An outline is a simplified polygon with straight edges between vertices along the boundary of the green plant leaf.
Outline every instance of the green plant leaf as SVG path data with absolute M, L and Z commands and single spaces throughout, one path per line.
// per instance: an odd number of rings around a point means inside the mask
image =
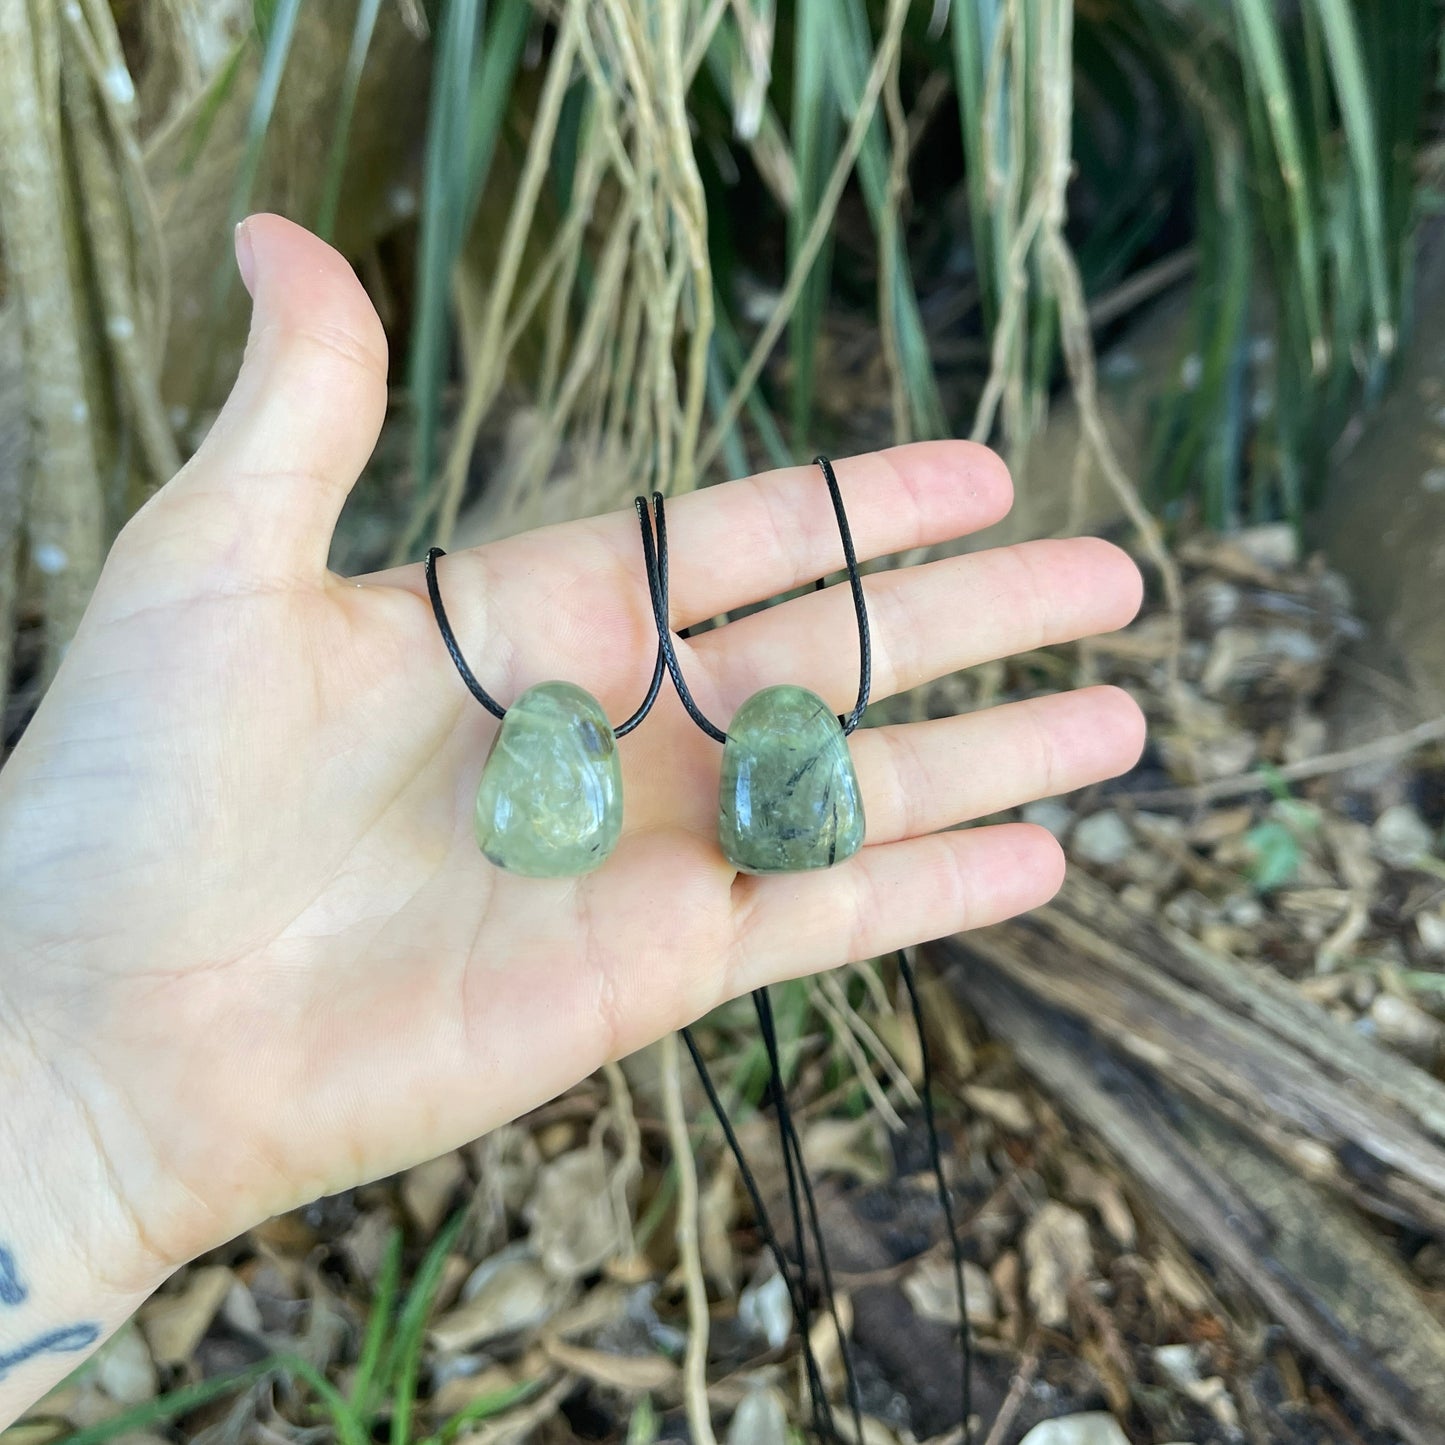
M 1267 893 L 1286 885 L 1296 877 L 1302 858 L 1302 849 L 1295 834 L 1285 822 L 1271 819 L 1255 826 L 1246 833 L 1244 843 L 1251 858 L 1248 877 L 1256 892 Z
M 276 1368 L 305 1385 L 313 1392 L 335 1428 L 339 1445 L 371 1445 L 369 1433 L 346 1400 L 315 1366 L 297 1354 L 283 1353 L 275 1356 L 272 1363 Z
M 525 1381 L 487 1393 L 470 1402 L 448 1419 L 439 1432 L 427 1439 L 424 1445 L 449 1445 L 471 1426 L 501 1414 L 534 1395 L 541 1388 L 541 1380 Z
M 425 492 L 430 490 L 434 472 L 449 328 L 448 313 L 452 272 L 457 255 L 465 208 L 467 113 L 483 6 L 482 0 L 447 0 L 442 12 L 435 47 L 425 149 L 416 280 L 417 297 L 409 365 L 409 384 L 413 413 L 413 462 L 415 483 Z
M 1384 232 L 1384 210 L 1375 109 L 1367 81 L 1353 7 L 1345 0 L 1316 0 L 1315 8 L 1323 30 L 1329 62 L 1356 183 L 1360 225 L 1364 239 L 1365 263 L 1375 324 L 1374 347 L 1387 356 L 1394 350 L 1395 330 L 1386 266 L 1387 249 Z
M 426 1327 L 447 1258 L 466 1218 L 464 1210 L 458 1212 L 442 1229 L 428 1251 L 417 1273 L 398 1321 L 389 1360 L 383 1378 L 392 1395 L 393 1405 L 390 1445 L 410 1445 L 412 1414 Z
M 660 1422 L 650 1396 L 644 1395 L 634 1407 L 628 1429 L 626 1445 L 654 1445 L 658 1439 L 660 1430 Z
M 882 114 L 874 116 L 859 154 L 856 168 L 874 231 L 880 242 L 880 290 L 886 290 L 915 436 L 943 436 L 948 429 L 935 378 L 933 362 L 908 264 L 904 227 L 890 191 L 891 154 Z M 872 58 L 872 43 L 864 0 L 835 0 L 832 9 L 835 31 L 833 78 L 844 114 L 851 119 L 860 106 Z
M 1314 370 L 1322 373 L 1329 359 L 1322 314 L 1322 281 L 1310 174 L 1306 167 L 1293 89 L 1290 82 L 1272 0 L 1233 0 L 1241 32 L 1239 51 L 1247 78 L 1258 88 L 1277 158 L 1291 216 L 1297 274 L 1295 278 L 1309 336 Z
M 802 247 L 841 149 L 841 123 L 829 73 L 836 60 L 833 4 L 798 5 L 795 15 L 791 130 L 797 193 L 788 220 L 788 260 L 791 267 Z M 812 428 L 817 350 L 832 268 L 832 240 L 821 247 L 800 293 L 788 327 L 791 362 L 791 424 L 794 446 L 805 447 Z
M 264 49 L 258 81 L 247 123 L 243 155 L 232 194 L 231 221 L 238 224 L 248 210 L 266 140 L 293 40 L 302 0 L 268 0 L 268 11 L 265 24 L 261 25 L 258 5 L 258 28 L 264 39 Z
M 103 1445 L 119 1437 L 170 1423 L 213 1401 L 238 1392 L 277 1368 L 274 1361 L 267 1360 L 241 1371 L 207 1380 L 164 1394 L 97 1424 L 83 1428 L 63 1437 L 56 1445 Z
M 350 132 L 360 83 L 380 7 L 381 0 L 358 0 L 356 16 L 339 98 L 336 120 L 324 178 L 316 231 L 324 239 L 330 240 L 333 235 L 347 157 Z
M 364 1421 L 370 1419 L 374 1386 L 387 1340 L 391 1331 L 399 1289 L 403 1249 L 403 1236 L 400 1228 L 393 1228 L 388 1236 L 364 1337 L 352 1383 L 351 1402 L 358 1417 Z
M 531 16 L 529 0 L 499 0 L 478 55 L 486 7 L 482 0 L 447 0 L 436 45 L 428 120 L 421 207 L 416 306 L 407 376 L 413 416 L 413 474 L 424 495 L 432 490 L 437 458 L 442 393 L 450 332 L 450 306 L 453 271 L 490 168 Z

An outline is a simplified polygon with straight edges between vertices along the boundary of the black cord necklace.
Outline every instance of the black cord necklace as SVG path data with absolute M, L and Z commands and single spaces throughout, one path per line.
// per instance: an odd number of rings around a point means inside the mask
M 815 1196 L 803 1157 L 801 1142 L 789 1106 L 769 990 L 760 987 L 751 995 L 769 1064 L 769 1091 L 773 1100 L 783 1158 L 793 1234 L 797 1244 L 796 1280 L 763 1204 L 760 1189 L 690 1028 L 681 1033 L 737 1166 L 765 1242 L 783 1278 L 798 1326 L 816 1433 L 827 1440 L 840 1439 L 811 1342 L 808 1234 L 810 1229 L 818 1262 L 822 1301 L 836 1331 L 855 1440 L 863 1440 L 862 1407 L 856 1372 L 838 1314 L 835 1288 Z M 960 1318 L 962 1360 L 961 1398 L 964 1445 L 972 1445 L 972 1353 L 961 1242 L 943 1167 L 934 1100 L 932 1066 L 916 979 L 905 954 L 898 954 L 900 978 L 909 997 L 921 1053 L 924 1122 L 940 1206 L 950 1243 Z M 688 717 L 710 738 L 725 745 L 729 736 L 703 713 L 686 683 L 670 626 L 668 599 L 668 551 L 664 497 L 654 492 L 650 514 L 644 498 L 635 499 L 647 571 L 650 598 L 659 640 L 659 670 L 665 665 Z M 831 462 L 821 455 L 815 459 L 824 477 L 837 521 L 859 636 L 860 674 L 855 706 L 838 720 L 845 737 L 857 728 L 867 707 L 871 688 L 871 637 L 863 585 L 841 491 Z M 815 584 L 818 591 L 827 585 L 825 577 Z
M 447 554 L 441 547 L 433 547 L 427 553 L 424 565 L 424 575 L 431 607 L 445 646 L 462 680 L 474 698 L 497 720 L 505 720 L 507 710 L 480 683 L 466 661 L 452 627 L 441 596 L 436 563 Z M 659 694 L 665 672 L 665 650 L 660 640 L 651 681 L 641 705 L 628 719 L 614 729 L 614 736 L 620 739 L 636 729 L 650 713 Z M 645 541 L 650 545 L 650 534 Z

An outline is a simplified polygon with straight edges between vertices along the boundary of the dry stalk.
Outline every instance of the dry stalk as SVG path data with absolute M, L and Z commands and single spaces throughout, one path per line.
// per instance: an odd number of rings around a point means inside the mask
M 659 11 L 642 0 L 568 0 L 533 123 L 531 139 L 502 240 L 501 258 L 483 287 L 463 269 L 458 280 L 468 372 L 461 414 L 443 469 L 440 495 L 422 499 L 399 551 L 409 550 L 436 506 L 444 540 L 454 523 L 480 427 L 501 391 L 507 365 L 527 329 L 542 315 L 542 353 L 537 395 L 541 422 L 499 489 L 499 516 L 508 526 L 523 523 L 568 447 L 575 459 L 566 471 L 579 495 L 564 497 L 570 511 L 611 504 L 620 486 L 673 490 L 693 486 L 713 324 L 711 271 L 707 252 L 705 199 L 687 119 L 687 88 L 699 49 L 727 11 L 695 0 Z M 536 213 L 564 98 L 579 69 L 587 85 L 588 115 L 568 212 L 524 286 L 519 279 L 523 252 L 535 238 Z M 594 256 L 585 287 L 582 281 L 584 251 Z
M 1158 525 L 1124 471 L 1108 435 L 1098 403 L 1096 364 L 1086 301 L 1076 261 L 1064 235 L 1067 184 L 1071 170 L 1073 0 L 1047 0 L 1038 29 L 1043 38 L 1037 86 L 1041 168 L 1048 196 L 1040 236 L 1040 259 L 1057 305 L 1063 352 L 1080 415 L 1084 438 L 1111 489 L 1142 540 L 1146 553 L 1161 575 L 1173 642 L 1165 661 L 1172 697 L 1178 698 L 1179 660 L 1183 642 L 1183 595 L 1179 574 Z
M 70 268 L 68 239 L 74 240 L 64 196 L 64 170 L 59 147 L 59 44 L 54 7 L 13 0 L 0 7 L 0 149 L 0 217 L 10 284 L 19 301 L 25 340 L 27 402 L 34 443 L 28 492 L 27 539 L 30 555 L 41 574 L 46 633 L 46 672 L 53 674 L 87 604 L 103 558 L 102 501 L 91 419 L 93 415 L 81 344 L 80 312 Z
M 676 1240 L 685 1282 L 689 1327 L 683 1374 L 685 1407 L 691 1438 L 700 1445 L 716 1445 L 707 1397 L 706 1360 L 709 1336 L 709 1313 L 699 1242 L 699 1203 L 696 1165 L 689 1136 L 681 1080 L 681 1058 L 677 1033 L 670 1033 L 657 1044 L 664 1111 L 678 1182 Z
M 878 299 L 882 353 L 889 380 L 893 438 L 895 444 L 913 440 L 912 416 L 902 358 L 894 286 L 890 283 L 896 268 L 906 261 L 900 254 L 908 192 L 908 168 L 910 149 L 910 130 L 900 91 L 900 54 L 890 67 L 883 91 L 883 102 L 891 142 L 885 206 L 894 223 L 879 226 L 879 276 Z
M 1278 781 L 1299 782 L 1396 758 L 1445 740 L 1445 716 L 1428 720 L 1402 732 L 1375 739 L 1352 747 L 1285 764 L 1268 772 L 1256 771 L 1197 785 L 1131 794 L 1130 801 L 1136 806 L 1154 808 L 1187 805 L 1202 806 L 1270 790 Z
M 462 414 L 444 466 L 437 530 L 443 546 L 449 543 L 455 525 L 477 436 L 504 378 L 507 356 L 498 345 L 525 254 L 526 241 L 551 159 L 552 148 L 570 80 L 577 46 L 577 6 L 573 6 L 559 29 L 517 191 L 508 220 L 499 259 L 492 280 L 480 337 L 472 352 L 478 364 L 468 381 Z M 407 531 L 401 550 L 408 550 L 426 522 L 431 500 L 426 499 Z
M 607 1122 L 617 1133 L 621 1147 L 620 1156 L 609 1177 L 618 1238 L 633 1239 L 632 1199 L 643 1172 L 641 1160 L 641 1133 L 636 1119 L 631 1092 L 621 1067 L 615 1062 L 610 1062 L 603 1067 L 611 1096 L 610 1106 L 606 1113 Z
M 840 1004 L 836 996 L 820 982 L 809 990 L 813 1005 L 831 1026 L 834 1037 L 847 1055 L 857 1080 L 867 1094 L 873 1108 L 893 1134 L 904 1132 L 904 1122 L 874 1074 L 870 1059 L 849 1016 L 853 1012 L 845 1000 Z
M 69 132 L 76 161 L 78 206 L 88 265 L 102 307 L 100 334 L 91 341 L 98 351 L 97 369 L 118 381 L 140 445 L 146 476 L 139 496 L 122 491 L 112 499 L 111 514 L 118 522 L 148 493 L 179 470 L 180 458 L 160 394 L 156 366 L 158 348 L 156 307 L 136 284 L 136 241 L 126 183 L 136 184 L 118 161 L 113 115 L 103 115 L 95 87 L 107 91 L 111 83 L 99 50 L 82 17 L 63 6 L 66 22 L 61 37 L 62 75 Z M 136 209 L 144 217 L 148 208 L 143 201 Z M 142 175 L 139 184 L 149 194 Z
M 23 367 L 20 338 L 12 313 L 0 313 L 0 748 L 3 748 L 4 723 L 20 584 L 20 560 L 23 525 L 23 484 L 28 474 L 29 459 L 28 432 L 23 404 Z
M 848 1030 L 854 1035 L 866 1058 L 878 1064 L 909 1107 L 917 1107 L 922 1100 L 899 1062 L 863 1014 L 850 1003 L 838 973 L 834 971 L 818 977 L 817 987 L 830 1001 Z M 891 1012 L 884 995 L 884 1013 Z M 896 1118 L 890 1103 L 887 1113 Z
M 842 148 L 797 255 L 783 291 L 753 347 L 732 390 L 697 453 L 696 467 L 701 472 L 711 463 L 736 420 L 792 314 L 814 262 L 832 226 L 838 206 L 879 103 L 883 85 L 897 55 L 908 10 L 908 0 L 889 0 L 883 33 L 857 109 Z

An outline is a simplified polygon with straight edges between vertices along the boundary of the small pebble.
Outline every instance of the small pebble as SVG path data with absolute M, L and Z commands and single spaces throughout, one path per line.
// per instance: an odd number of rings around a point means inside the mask
M 1178 928 L 1192 933 L 1197 931 L 1213 913 L 1214 905 L 1198 890 L 1186 889 L 1167 901 L 1162 909 L 1166 920 Z
M 1381 1040 L 1411 1054 L 1427 1056 L 1433 1054 L 1445 1030 L 1440 1021 L 1410 1002 L 1390 993 L 1381 993 L 1370 1007 L 1367 1018 Z
M 1199 585 L 1194 594 L 1194 604 L 1206 625 L 1212 629 L 1220 627 L 1232 620 L 1240 610 L 1241 592 L 1238 586 L 1225 580 L 1211 578 Z
M 1401 803 L 1389 807 L 1379 816 L 1372 830 L 1373 852 L 1384 862 L 1395 867 L 1409 867 L 1422 856 L 1430 853 L 1434 839 L 1430 827 L 1410 805 Z
M 1135 845 L 1133 836 L 1128 826 L 1116 811 L 1106 810 L 1094 814 L 1078 823 L 1073 832 L 1071 840 L 1071 849 L 1081 861 L 1100 866 L 1115 866 L 1129 854 Z
M 1223 902 L 1223 913 L 1228 922 L 1240 928 L 1257 928 L 1265 921 L 1265 910 L 1259 899 L 1252 894 L 1239 893 L 1231 895 Z
M 1243 529 L 1234 539 L 1239 548 L 1258 565 L 1275 570 L 1281 570 L 1295 566 L 1299 559 L 1299 544 L 1297 531 L 1290 523 L 1271 523 Z
M 1027 804 L 1021 811 L 1022 821 L 1043 827 L 1056 838 L 1062 841 L 1073 825 L 1075 815 L 1067 805 L 1055 799 L 1047 799 Z
M 1445 958 L 1445 909 L 1431 912 L 1423 912 L 1415 919 L 1417 934 L 1422 948 L 1426 954 L 1433 958 Z

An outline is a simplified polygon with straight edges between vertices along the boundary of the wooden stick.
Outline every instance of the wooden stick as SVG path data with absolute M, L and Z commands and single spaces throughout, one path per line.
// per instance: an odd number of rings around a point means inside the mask
M 65 202 L 59 144 L 58 71 L 41 73 L 36 60 L 57 55 L 56 7 L 27 0 L 9 0 L 0 6 L 0 187 L 0 222 L 11 286 L 18 297 L 24 332 L 27 403 L 33 429 L 32 469 L 28 490 L 27 527 L 30 553 L 43 578 L 48 674 L 55 670 L 88 602 L 104 555 L 101 490 L 92 432 L 93 405 L 87 389 L 78 328 L 80 322 L 71 269 L 72 219 Z
M 1267 773 L 1259 770 L 1207 783 L 1126 795 L 1131 804 L 1148 808 L 1207 804 L 1268 790 L 1275 781 L 1298 782 L 1377 762 L 1386 761 L 1445 740 L 1445 715 L 1418 724 L 1409 729 L 1348 748 L 1273 768 Z
M 1180 1236 L 1192 1252 L 1246 1292 L 1371 1413 L 1413 1445 L 1445 1439 L 1445 1398 L 1429 1383 L 1445 1377 L 1445 1328 L 1393 1243 L 1369 1217 L 1437 1237 L 1445 1235 L 1445 1090 L 1437 1080 L 1306 1001 L 1285 979 L 1206 948 L 1152 915 L 1126 908 L 1103 886 L 1075 873 L 1054 903 L 1020 920 L 936 944 L 931 951 L 954 986 L 1065 1112 L 1100 1138 L 1157 1213 L 1157 1222 Z

